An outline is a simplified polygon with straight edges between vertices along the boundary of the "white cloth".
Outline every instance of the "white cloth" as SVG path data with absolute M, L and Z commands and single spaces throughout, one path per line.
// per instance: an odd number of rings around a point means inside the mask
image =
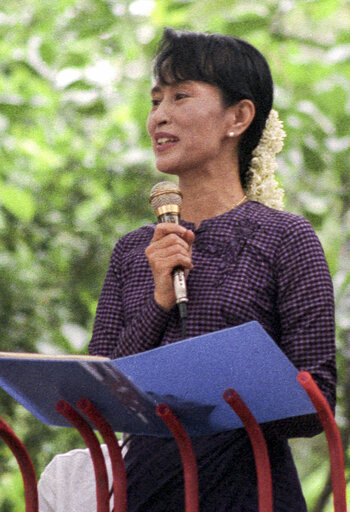
M 56 455 L 43 472 L 40 478 L 38 486 L 39 500 L 39 512 L 96 512 L 97 508 L 96 489 L 95 476 L 91 457 L 88 449 L 76 449 L 66 453 Z M 106 462 L 109 484 L 109 489 L 111 489 L 113 484 L 112 469 L 107 447 L 106 445 L 101 445 Z M 113 507 L 113 497 L 111 497 L 110 506 L 111 511 Z

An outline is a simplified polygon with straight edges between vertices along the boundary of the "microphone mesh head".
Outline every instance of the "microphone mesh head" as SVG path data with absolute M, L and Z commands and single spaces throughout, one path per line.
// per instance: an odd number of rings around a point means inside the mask
M 151 189 L 150 196 L 149 200 L 154 211 L 156 212 L 159 207 L 167 205 L 177 205 L 181 208 L 182 200 L 182 195 L 180 190 L 177 185 L 173 183 L 168 181 L 164 181 L 157 184 Z

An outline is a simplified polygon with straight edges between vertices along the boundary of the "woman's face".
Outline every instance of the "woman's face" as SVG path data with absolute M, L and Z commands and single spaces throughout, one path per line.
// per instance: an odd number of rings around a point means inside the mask
M 223 156 L 224 146 L 227 150 L 228 133 L 230 129 L 231 117 L 230 110 L 224 107 L 220 91 L 218 87 L 200 81 L 184 81 L 164 85 L 157 82 L 151 91 L 152 101 L 152 107 L 148 117 L 147 128 L 152 140 L 152 144 L 156 160 L 156 166 L 159 171 L 172 174 L 179 174 L 189 170 L 196 171 L 217 168 Z

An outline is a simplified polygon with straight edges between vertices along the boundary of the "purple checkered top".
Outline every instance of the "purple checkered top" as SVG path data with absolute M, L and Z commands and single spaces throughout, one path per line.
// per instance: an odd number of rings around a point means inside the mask
M 190 222 L 182 221 L 182 225 L 194 230 L 193 262 L 194 266 L 187 280 L 189 302 L 188 311 L 187 336 L 191 337 L 256 320 L 262 325 L 297 368 L 311 373 L 330 403 L 334 408 L 336 383 L 333 287 L 321 245 L 310 223 L 300 216 L 271 209 L 252 200 L 217 217 L 204 220 L 196 230 Z M 123 236 L 115 246 L 98 304 L 92 338 L 89 347 L 90 353 L 116 358 L 181 340 L 181 324 L 176 306 L 169 313 L 157 305 L 153 297 L 154 286 L 152 274 L 144 252 L 151 240 L 156 225 L 148 225 Z

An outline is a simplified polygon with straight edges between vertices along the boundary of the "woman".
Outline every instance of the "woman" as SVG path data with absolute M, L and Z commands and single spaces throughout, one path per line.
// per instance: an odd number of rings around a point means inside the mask
M 270 72 L 264 57 L 249 44 L 231 37 L 192 33 L 177 33 L 167 28 L 155 62 L 155 80 L 148 126 L 158 170 L 163 173 L 177 175 L 183 196 L 181 225 L 167 224 L 145 226 L 121 238 L 115 247 L 98 305 L 90 352 L 116 358 L 181 340 L 181 324 L 175 302 L 171 270 L 180 265 L 186 269 L 189 301 L 188 308 L 187 336 L 194 336 L 255 320 L 259 321 L 297 368 L 310 371 L 333 407 L 335 403 L 334 309 L 332 284 L 321 246 L 309 223 L 301 217 L 280 211 L 281 193 L 274 181 L 274 153 L 281 148 L 281 127 L 272 108 L 273 86 Z M 256 512 L 258 508 L 254 462 L 248 438 L 243 430 L 192 439 L 198 463 L 201 512 Z M 131 436 L 127 457 L 129 511 L 180 512 L 184 507 L 181 463 L 173 440 Z M 321 431 L 317 419 L 312 415 L 264 426 L 272 467 L 275 512 L 306 511 L 306 506 L 286 438 L 296 436 L 311 436 Z

